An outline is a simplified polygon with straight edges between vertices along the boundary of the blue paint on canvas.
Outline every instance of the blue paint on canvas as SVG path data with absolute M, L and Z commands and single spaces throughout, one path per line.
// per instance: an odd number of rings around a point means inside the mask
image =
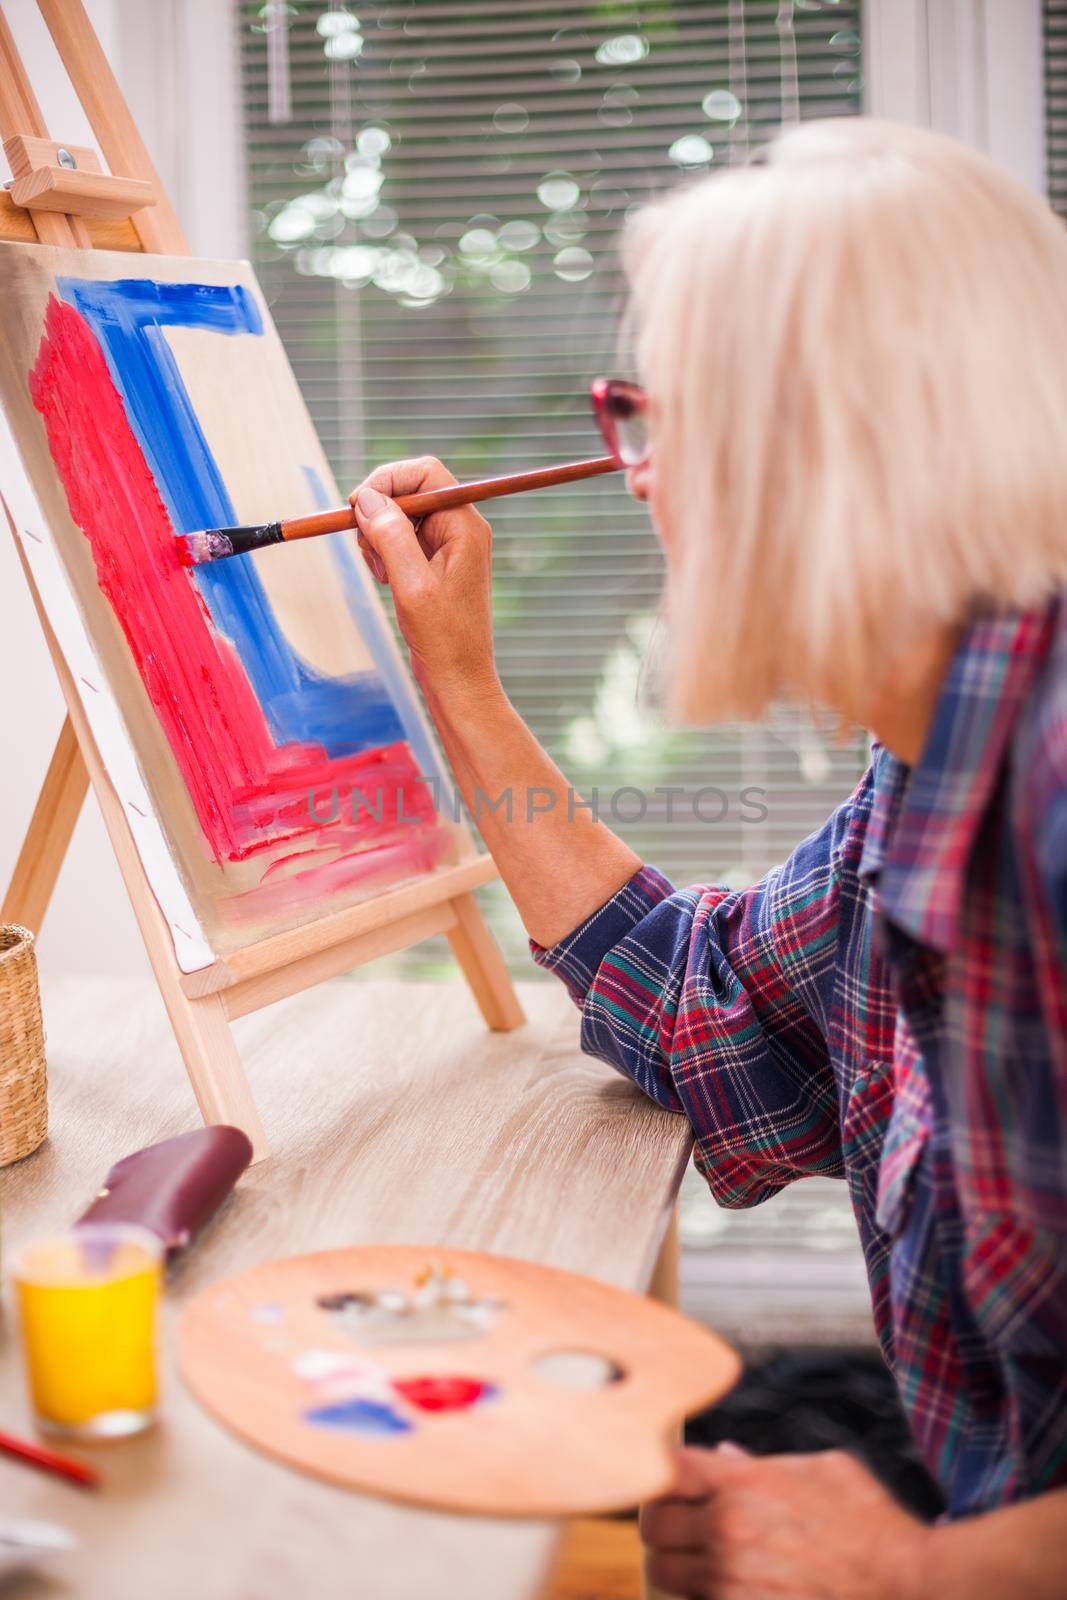
M 403 668 L 391 646 L 380 611 L 369 594 L 357 565 L 360 558 L 355 554 L 352 535 L 342 533 L 328 537 L 331 554 L 341 573 L 343 591 L 352 617 L 374 660 L 387 691 L 398 711 L 405 736 L 419 765 L 420 773 L 427 778 L 445 775 L 408 688 Z M 323 483 L 315 468 L 305 463 L 302 469 L 318 510 L 329 509 L 330 501 Z
M 223 335 L 262 335 L 264 325 L 254 298 L 243 286 L 165 283 L 139 279 L 104 281 L 61 278 L 61 294 L 86 317 L 99 341 L 176 533 L 237 523 L 237 516 L 163 331 L 168 325 L 204 329 Z M 320 744 L 332 759 L 390 743 L 405 737 L 398 709 L 408 698 L 377 671 L 331 677 L 316 671 L 294 650 L 280 628 L 252 561 L 238 558 L 196 568 L 195 577 L 217 629 L 232 641 L 277 743 Z

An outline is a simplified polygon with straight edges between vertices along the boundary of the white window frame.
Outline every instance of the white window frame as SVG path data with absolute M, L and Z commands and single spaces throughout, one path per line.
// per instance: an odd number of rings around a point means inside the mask
M 195 256 L 230 259 L 247 257 L 249 250 L 237 20 L 233 0 L 95 0 L 110 11 L 116 72 Z
M 1043 64 L 1041 0 L 864 0 L 865 110 L 870 114 L 934 129 L 977 146 L 1040 193 L 1045 191 Z

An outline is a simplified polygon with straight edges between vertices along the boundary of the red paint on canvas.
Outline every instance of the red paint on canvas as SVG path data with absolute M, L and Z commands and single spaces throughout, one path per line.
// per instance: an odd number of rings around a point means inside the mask
M 431 800 L 405 743 L 334 760 L 317 744 L 274 745 L 264 714 L 230 643 L 217 632 L 189 572 L 178 560 L 173 529 L 96 339 L 78 310 L 53 298 L 47 308 L 44 336 L 30 380 L 32 398 L 45 423 L 51 453 L 67 495 L 72 518 L 89 540 L 101 589 L 111 604 L 190 795 L 215 860 L 240 861 L 289 842 L 296 846 L 288 871 L 272 883 L 267 899 L 279 906 L 359 882 L 372 883 L 432 869 L 448 848 L 447 833 L 436 823 Z M 348 797 L 355 787 L 368 802 L 353 809 Z M 265 911 L 258 891 L 245 897 Z

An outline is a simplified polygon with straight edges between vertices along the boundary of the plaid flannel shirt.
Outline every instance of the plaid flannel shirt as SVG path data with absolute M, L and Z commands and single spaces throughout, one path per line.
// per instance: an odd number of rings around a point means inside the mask
M 695 1161 L 720 1204 L 734 1208 L 760 1203 L 797 1177 L 818 1174 L 845 1178 L 859 1225 L 879 1337 L 919 1446 L 954 1515 L 976 1512 L 1067 1482 L 1067 608 L 1061 601 L 1045 610 L 979 620 L 968 628 L 947 674 L 922 756 L 911 769 L 882 749 L 851 798 L 784 863 L 747 891 L 700 886 L 679 891 L 647 866 L 570 936 L 534 957 L 563 978 L 582 1011 L 583 1048 L 621 1069 L 659 1104 L 688 1116 L 696 1136 Z

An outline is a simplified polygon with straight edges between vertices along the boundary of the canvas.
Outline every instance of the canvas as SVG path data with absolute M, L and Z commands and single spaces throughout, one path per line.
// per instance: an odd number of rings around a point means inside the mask
M 342 501 L 249 265 L 59 249 L 0 243 L 0 407 L 0 487 L 48 620 L 80 693 L 106 770 L 122 801 L 151 887 L 171 928 L 180 967 L 191 972 L 242 946 L 433 872 L 474 851 L 469 834 L 439 803 L 443 770 L 354 535 L 345 533 L 188 570 L 179 563 L 173 536 L 201 528 L 299 515 Z

